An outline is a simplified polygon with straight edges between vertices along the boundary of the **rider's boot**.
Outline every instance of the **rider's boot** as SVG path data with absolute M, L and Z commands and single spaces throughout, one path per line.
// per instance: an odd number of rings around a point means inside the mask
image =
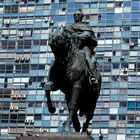
M 96 66 L 95 65 L 97 64 L 93 63 L 92 63 L 91 59 L 89 60 L 90 59 L 86 59 L 88 64 L 88 66 L 90 73 L 89 81 L 91 85 L 94 84 L 98 84 L 98 80 L 96 72 Z
M 98 80 L 96 72 L 96 66 L 95 61 L 96 63 L 95 59 L 93 64 L 91 57 L 92 59 L 91 54 L 91 49 L 90 51 L 89 47 L 85 46 L 83 49 L 85 52 L 85 58 L 88 69 L 90 76 L 89 77 L 89 81 L 91 85 L 96 84 L 98 84 Z

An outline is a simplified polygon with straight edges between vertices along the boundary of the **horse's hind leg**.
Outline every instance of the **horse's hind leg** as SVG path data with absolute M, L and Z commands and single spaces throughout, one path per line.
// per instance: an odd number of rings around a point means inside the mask
M 74 112 L 73 117 L 72 119 L 74 128 L 76 132 L 80 132 L 81 126 L 80 128 L 80 123 L 78 119 L 77 112 Z
M 73 121 L 73 126 L 76 132 L 80 132 L 81 126 L 80 128 L 80 123 L 78 119 L 77 113 L 76 110 L 73 114 L 72 119 L 72 121 L 68 120 L 71 118 L 69 117 L 64 125 L 64 131 L 68 132 L 71 131 L 70 126 Z
M 72 119 L 75 111 L 76 111 L 77 105 L 77 101 L 79 94 L 79 93 L 81 89 L 81 81 L 76 81 L 74 84 L 72 91 L 72 95 L 68 106 L 69 106 L 69 119 L 70 125 L 72 123 Z
M 88 115 L 86 115 L 86 120 L 85 123 L 83 123 L 83 128 L 82 128 L 82 132 L 88 132 L 87 128 L 88 129 L 90 120 L 93 118 L 93 114 L 91 112 L 90 115 L 89 114 Z M 91 111 L 92 112 L 92 111 Z
M 91 120 L 86 120 L 85 124 L 84 122 L 83 125 L 82 132 L 87 132 L 88 127 L 89 125 L 89 121 Z

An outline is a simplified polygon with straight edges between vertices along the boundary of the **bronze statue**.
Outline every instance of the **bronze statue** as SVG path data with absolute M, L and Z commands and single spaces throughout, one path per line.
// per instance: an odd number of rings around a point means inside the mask
M 93 52 L 92 49 L 98 44 L 95 38 L 94 33 L 88 25 L 84 25 L 81 22 L 82 17 L 81 16 L 82 11 L 78 11 L 74 16 L 75 22 L 71 27 L 62 27 L 57 29 L 50 34 L 49 39 L 49 44 L 55 57 L 55 60 L 50 69 L 48 77 L 48 81 L 44 81 L 42 84 L 45 90 L 47 99 L 48 108 L 51 114 L 55 112 L 55 108 L 52 103 L 50 95 L 50 91 L 55 91 L 60 89 L 64 93 L 68 108 L 69 112 L 69 116 L 65 126 L 65 130 L 71 126 L 72 122 L 76 132 L 80 131 L 81 127 L 78 119 L 77 112 L 80 111 L 80 116 L 85 115 L 86 117 L 86 121 L 83 125 L 82 132 L 86 132 L 90 121 L 92 119 L 93 115 L 96 105 L 97 100 L 100 94 L 101 84 L 101 76 L 99 72 L 95 66 L 92 67 L 91 56 Z M 94 73 L 92 71 L 94 67 Z M 79 25 L 78 23 L 79 20 Z

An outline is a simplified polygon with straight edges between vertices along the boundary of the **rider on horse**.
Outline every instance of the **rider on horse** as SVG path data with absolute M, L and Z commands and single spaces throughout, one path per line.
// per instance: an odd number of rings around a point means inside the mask
M 95 35 L 94 36 L 94 32 L 91 27 L 90 25 L 89 27 L 89 25 L 82 22 L 83 17 L 83 13 L 81 9 L 80 9 L 78 10 L 74 13 L 74 22 L 76 22 L 69 27 L 66 27 L 66 28 L 71 34 L 72 40 L 73 38 L 73 43 L 80 49 L 78 50 L 83 50 L 85 54 L 86 64 L 87 64 L 90 75 L 90 79 L 89 79 L 91 84 L 98 84 L 98 82 L 96 72 L 96 64 L 95 59 L 93 64 L 91 59 L 94 52 L 94 48 L 95 49 L 97 45 L 97 41 Z
M 95 49 L 97 45 L 97 41 L 95 36 L 94 33 L 94 32 L 90 26 L 82 22 L 83 16 L 83 14 L 81 10 L 79 8 L 74 14 L 74 19 L 75 23 L 70 26 L 65 28 L 70 34 L 71 37 L 73 41 L 72 43 L 77 47 L 80 49 L 78 50 L 82 50 L 84 51 L 86 63 L 89 71 L 90 77 L 89 82 L 92 84 L 98 84 L 97 76 L 96 71 L 96 62 L 93 63 L 91 59 Z M 53 86 L 54 87 L 54 81 L 52 80 L 55 72 L 53 72 L 57 70 L 55 69 L 57 64 L 54 62 L 51 66 L 49 72 L 47 83 L 45 84 L 46 88 L 51 90 Z

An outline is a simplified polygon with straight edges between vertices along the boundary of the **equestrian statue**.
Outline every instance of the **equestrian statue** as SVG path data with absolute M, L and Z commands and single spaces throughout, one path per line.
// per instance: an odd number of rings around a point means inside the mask
M 55 60 L 53 64 L 51 65 L 47 79 L 47 81 L 43 81 L 41 84 L 45 91 L 47 99 L 47 103 L 50 114 L 55 112 L 55 107 L 52 103 L 50 95 L 51 91 L 61 90 L 65 95 L 65 99 L 68 107 L 69 113 L 68 119 L 66 122 L 64 130 L 69 130 L 66 128 L 70 128 L 71 123 L 72 124 L 76 132 L 87 132 L 90 120 L 93 118 L 94 112 L 96 105 L 97 100 L 100 94 L 101 86 L 101 77 L 100 73 L 97 68 L 97 64 L 96 59 L 93 60 L 94 49 L 95 49 L 97 45 L 97 41 L 93 31 L 91 27 L 87 24 L 82 22 L 83 16 L 82 10 L 79 10 L 74 13 L 74 19 L 75 23 L 68 27 L 61 27 L 57 29 L 52 31 L 49 36 L 49 45 L 51 49 L 54 54 Z M 82 127 L 79 121 L 78 116 L 78 111 L 80 116 L 85 115 L 86 119 Z

